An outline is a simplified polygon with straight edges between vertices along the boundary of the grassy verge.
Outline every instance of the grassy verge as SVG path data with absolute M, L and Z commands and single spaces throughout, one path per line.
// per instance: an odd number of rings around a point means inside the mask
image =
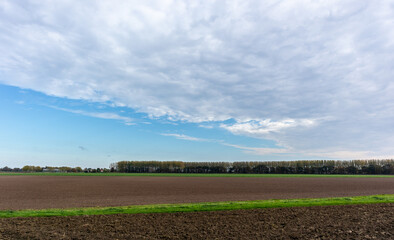
M 37 217 L 60 216 L 94 215 L 123 214 L 150 213 L 161 213 L 184 212 L 209 211 L 235 210 L 240 209 L 278 208 L 279 207 L 302 207 L 317 206 L 338 205 L 361 204 L 394 203 L 394 194 L 388 195 L 378 195 L 366 196 L 348 197 L 326 198 L 304 199 L 259 200 L 255 201 L 238 201 L 218 202 L 198 203 L 176 204 L 135 205 L 131 206 L 111 207 L 78 208 L 70 209 L 55 209 L 33 210 L 16 210 L 18 211 L 6 210 L 0 211 L 0 218 L 23 217 Z
M 352 175 L 320 174 L 232 174 L 228 173 L 220 174 L 211 173 L 213 174 L 193 173 L 45 173 L 41 172 L 33 173 L 18 173 L 0 172 L 0 176 L 54 176 L 130 176 L 159 177 L 327 177 L 363 178 L 394 178 L 394 175 Z

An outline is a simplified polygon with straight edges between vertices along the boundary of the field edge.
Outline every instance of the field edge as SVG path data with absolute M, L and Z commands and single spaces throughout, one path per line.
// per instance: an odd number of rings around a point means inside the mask
M 95 207 L 79 208 L 61 209 L 21 210 L 0 210 L 0 218 L 31 217 L 71 216 L 92 215 L 130 214 L 147 213 L 162 213 L 185 212 L 212 211 L 237 210 L 246 209 L 276 208 L 287 207 L 303 207 L 320 206 L 343 205 L 369 204 L 388 203 L 394 203 L 394 194 L 385 194 L 383 195 L 377 195 L 346 197 L 322 198 L 285 199 L 258 200 L 246 201 L 207 202 L 197 203 L 167 204 L 139 205 L 108 207 Z
M 0 172 L 0 176 L 118 176 L 141 177 L 260 177 L 264 178 L 277 177 L 283 178 L 284 177 L 314 178 L 373 178 L 394 178 L 394 175 L 369 175 L 335 174 L 269 174 L 237 173 L 59 173 L 41 172 L 33 173 L 35 172 L 22 173 L 4 172 Z

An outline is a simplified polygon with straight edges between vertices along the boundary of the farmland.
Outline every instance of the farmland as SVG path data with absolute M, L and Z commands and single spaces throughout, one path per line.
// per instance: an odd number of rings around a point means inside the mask
M 371 205 L 329 206 L 312 207 L 278 208 L 205 212 L 134 214 L 101 215 L 85 216 L 20 218 L 0 219 L 0 239 L 393 239 L 394 225 L 392 214 L 394 210 L 394 204 L 374 204 Z
M 273 199 L 311 198 L 356 196 L 382 194 L 394 194 L 394 178 L 288 178 L 266 178 L 218 177 L 213 178 L 205 177 L 144 177 L 108 176 L 104 177 L 96 176 L 87 177 L 79 176 L 25 176 L 0 176 L 0 209 L 32 209 L 116 206 L 173 203 L 258 200 Z
M 91 176 L 118 176 L 141 177 L 229 177 L 234 178 L 238 177 L 267 178 L 271 178 L 275 177 L 280 178 L 289 178 L 287 177 L 296 178 L 294 177 L 303 178 L 394 178 L 394 175 L 368 175 L 346 174 L 263 174 L 239 173 L 235 174 L 223 173 L 119 173 L 113 172 L 97 173 L 87 173 L 81 172 L 77 173 L 71 172 L 58 172 L 56 173 L 50 172 L 0 172 L 0 176 L 82 176 L 86 177 Z
M 165 175 L 117 174 L 101 176 L 97 174 L 59 174 L 41 173 L 37 175 L 22 174 L 18 175 L 0 175 L 0 217 L 12 217 L 0 219 L 0 239 L 44 239 L 56 238 L 61 239 L 84 238 L 99 239 L 118 238 L 163 239 L 214 238 L 224 239 L 239 238 L 276 238 L 280 237 L 319 238 L 338 235 L 356 239 L 367 234 L 379 238 L 390 238 L 392 233 L 393 217 L 387 212 L 392 212 L 394 207 L 394 178 L 374 176 L 364 177 L 340 177 L 310 177 L 295 176 L 282 177 L 278 175 L 261 177 L 223 176 L 209 177 L 205 175 Z M 352 204 L 347 206 L 323 206 L 344 204 Z M 36 218 L 28 216 L 53 216 Z

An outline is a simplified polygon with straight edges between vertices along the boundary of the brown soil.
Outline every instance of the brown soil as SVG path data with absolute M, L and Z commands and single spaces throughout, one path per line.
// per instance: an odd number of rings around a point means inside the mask
M 139 214 L 131 215 L 109 215 L 64 217 L 0 219 L 0 239 L 132 239 L 394 239 L 394 204 L 375 204 L 372 205 L 336 206 L 247 210 L 186 213 Z
M 308 198 L 386 194 L 394 194 L 394 178 L 259 178 L 205 177 L 146 177 L 76 176 L 0 176 L 0 209 L 32 209 L 100 206 L 117 206 L 141 204 L 201 202 L 240 200 L 277 199 L 296 198 Z

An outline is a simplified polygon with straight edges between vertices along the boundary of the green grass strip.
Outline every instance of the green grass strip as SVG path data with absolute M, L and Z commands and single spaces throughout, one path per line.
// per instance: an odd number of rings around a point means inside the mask
M 45 173 L 41 172 L 33 173 L 18 173 L 0 172 L 0 176 L 114 176 L 147 177 L 301 177 L 306 178 L 304 177 L 324 178 L 328 177 L 339 178 L 337 177 L 344 178 L 394 178 L 394 175 L 360 175 L 328 174 L 233 174 L 227 173 L 221 174 L 211 173 L 213 174 L 195 173 Z
M 291 199 L 269 200 L 245 201 L 210 202 L 202 203 L 172 204 L 137 205 L 130 206 L 112 207 L 75 208 L 71 209 L 55 209 L 33 210 L 18 210 L 14 211 L 10 210 L 6 210 L 0 211 L 0 218 L 25 217 L 38 217 L 61 216 L 95 215 L 124 214 L 151 213 L 162 213 L 185 212 L 212 211 L 247 209 L 275 208 L 284 207 L 301 207 L 318 206 L 358 204 L 394 203 L 394 194 L 387 195 L 379 195 L 365 196 L 347 197 L 325 198 L 303 199 Z

